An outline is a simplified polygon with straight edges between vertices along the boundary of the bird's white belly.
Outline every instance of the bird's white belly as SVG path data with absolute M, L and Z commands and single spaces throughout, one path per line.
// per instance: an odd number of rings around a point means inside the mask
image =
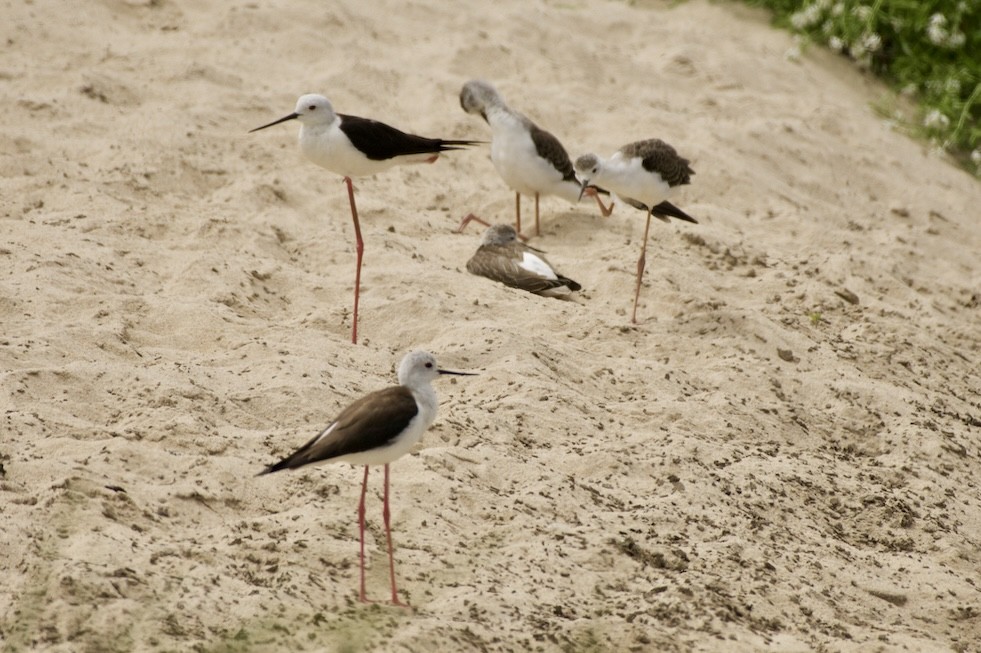
M 558 195 L 574 203 L 578 198 L 578 190 L 574 184 L 564 184 L 560 173 L 548 162 L 540 157 L 530 136 L 526 131 L 509 129 L 496 132 L 491 145 L 491 158 L 495 167 L 506 184 L 517 192 L 526 195 Z M 568 191 L 562 188 L 567 185 Z
M 341 461 L 356 465 L 378 465 L 390 463 L 407 454 L 420 439 L 428 427 L 417 414 L 405 434 L 389 446 L 332 458 L 324 462 L 334 462 Z
M 434 421 L 436 414 L 436 398 L 432 388 L 413 391 L 419 410 L 398 438 L 387 446 L 366 451 L 337 457 L 329 460 L 346 462 L 356 465 L 377 465 L 391 463 L 409 452 L 422 437 Z
M 315 132 L 304 127 L 300 130 L 299 140 L 300 148 L 304 156 L 315 164 L 337 174 L 345 176 L 366 176 L 386 171 L 400 162 L 398 157 L 381 161 L 369 159 L 352 144 L 339 128 L 334 127 L 326 131 Z
M 627 198 L 639 201 L 650 207 L 658 204 L 666 199 L 671 195 L 672 189 L 660 176 L 644 169 L 640 160 L 636 159 L 625 164 L 613 163 L 610 171 L 603 175 L 596 183 L 623 198 Z
M 571 291 L 568 287 L 564 285 L 544 290 L 538 293 L 539 295 L 547 297 L 555 297 L 562 298 L 571 295 Z

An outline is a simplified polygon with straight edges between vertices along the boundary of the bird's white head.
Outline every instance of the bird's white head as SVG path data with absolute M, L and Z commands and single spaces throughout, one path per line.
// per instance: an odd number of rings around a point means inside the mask
M 416 350 L 411 352 L 404 357 L 398 366 L 397 377 L 400 385 L 412 388 L 428 384 L 442 374 L 459 375 L 473 375 L 469 373 L 443 370 L 438 367 L 435 357 L 428 352 Z
M 336 119 L 336 115 L 330 102 L 326 97 L 315 94 L 308 94 L 302 96 L 298 99 L 294 113 L 262 126 L 252 129 L 250 133 L 255 132 L 288 121 L 296 119 L 305 125 L 313 126 L 330 124 Z
M 420 384 L 427 384 L 439 377 L 439 369 L 435 357 L 427 351 L 413 351 L 406 355 L 399 364 L 397 376 L 400 385 L 407 386 L 412 386 Z
M 601 167 L 601 163 L 599 157 L 595 154 L 590 153 L 582 155 L 575 161 L 574 168 L 576 173 L 582 180 L 587 181 L 599 174 Z
M 330 101 L 324 96 L 317 94 L 307 94 L 300 97 L 297 102 L 294 113 L 295 117 L 303 124 L 308 125 L 329 124 L 335 120 L 336 114 Z
M 494 106 L 500 106 L 504 103 L 502 98 L 494 86 L 483 80 L 471 80 L 464 84 L 460 93 L 460 100 L 461 106 L 465 112 L 480 115 L 486 119 L 487 109 Z
M 591 181 L 595 180 L 601 173 L 602 167 L 601 161 L 596 154 L 589 153 L 581 156 L 574 162 L 574 170 L 581 184 L 580 199 L 589 185 Z

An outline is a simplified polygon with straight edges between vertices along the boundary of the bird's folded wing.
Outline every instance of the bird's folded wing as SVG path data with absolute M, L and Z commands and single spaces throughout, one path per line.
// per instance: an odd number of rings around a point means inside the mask
M 418 406 L 410 391 L 402 386 L 393 386 L 364 396 L 350 405 L 326 428 L 291 455 L 266 469 L 263 473 L 298 467 L 327 460 L 341 456 L 368 451 L 390 444 L 408 425 L 418 413 Z

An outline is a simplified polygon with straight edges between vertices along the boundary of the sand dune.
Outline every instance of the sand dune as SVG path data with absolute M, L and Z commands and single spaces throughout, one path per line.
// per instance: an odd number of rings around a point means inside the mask
M 979 650 L 981 493 L 978 486 L 981 190 L 976 180 L 883 121 L 870 106 L 884 91 L 837 57 L 812 48 L 796 63 L 783 56 L 793 41 L 756 12 L 730 4 L 578 1 L 253 3 L 106 0 L 75 6 L 42 0 L 8 5 L 3 14 L 0 241 L 0 570 L 0 648 L 6 651 L 756 651 Z M 691 160 L 697 176 L 673 200 L 701 224 L 654 224 L 637 326 L 628 321 L 644 214 L 620 209 L 604 220 L 592 204 L 543 199 L 543 235 L 532 243 L 584 288 L 575 302 L 543 299 L 465 272 L 481 231 L 452 232 L 468 211 L 499 222 L 513 219 L 513 198 L 480 148 L 357 181 L 365 247 L 359 346 L 349 344 L 354 251 L 346 194 L 340 179 L 301 159 L 292 125 L 247 135 L 247 130 L 288 113 L 301 92 L 324 93 L 340 112 L 369 116 L 430 137 L 488 139 L 486 125 L 459 109 L 456 92 L 473 76 L 492 80 L 511 104 L 557 135 L 572 153 L 610 153 L 628 141 L 661 136 Z M 441 413 L 416 452 L 393 464 L 393 524 L 400 586 L 415 611 L 358 604 L 356 503 L 361 471 L 342 464 L 255 479 L 261 468 L 304 442 L 354 397 L 394 382 L 394 367 L 405 350 L 430 349 L 447 368 L 479 371 L 481 376 L 437 383 Z M 370 594 L 386 597 L 387 569 L 377 474 L 370 503 Z

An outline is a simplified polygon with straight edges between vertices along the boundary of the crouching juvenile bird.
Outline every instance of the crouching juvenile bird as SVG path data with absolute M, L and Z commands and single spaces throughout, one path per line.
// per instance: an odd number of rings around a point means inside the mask
M 358 512 L 360 537 L 360 601 L 367 602 L 365 582 L 365 502 L 369 465 L 384 465 L 384 485 L 383 516 L 387 540 L 392 603 L 401 606 L 408 605 L 399 600 L 396 585 L 390 523 L 389 492 L 389 463 L 408 453 L 434 421 L 437 410 L 437 397 L 430 384 L 441 374 L 473 375 L 469 373 L 439 369 L 434 355 L 423 351 L 413 351 L 404 357 L 399 365 L 397 375 L 399 385 L 386 388 L 361 397 L 341 412 L 339 416 L 316 436 L 288 457 L 265 468 L 258 475 L 320 463 L 339 461 L 365 466 Z
M 552 265 L 546 260 L 542 251 L 518 241 L 516 229 L 507 224 L 497 224 L 489 227 L 483 235 L 477 251 L 467 263 L 466 268 L 473 274 L 486 277 L 512 287 L 545 296 L 556 297 L 565 297 L 581 289 L 580 284 L 556 272 Z

